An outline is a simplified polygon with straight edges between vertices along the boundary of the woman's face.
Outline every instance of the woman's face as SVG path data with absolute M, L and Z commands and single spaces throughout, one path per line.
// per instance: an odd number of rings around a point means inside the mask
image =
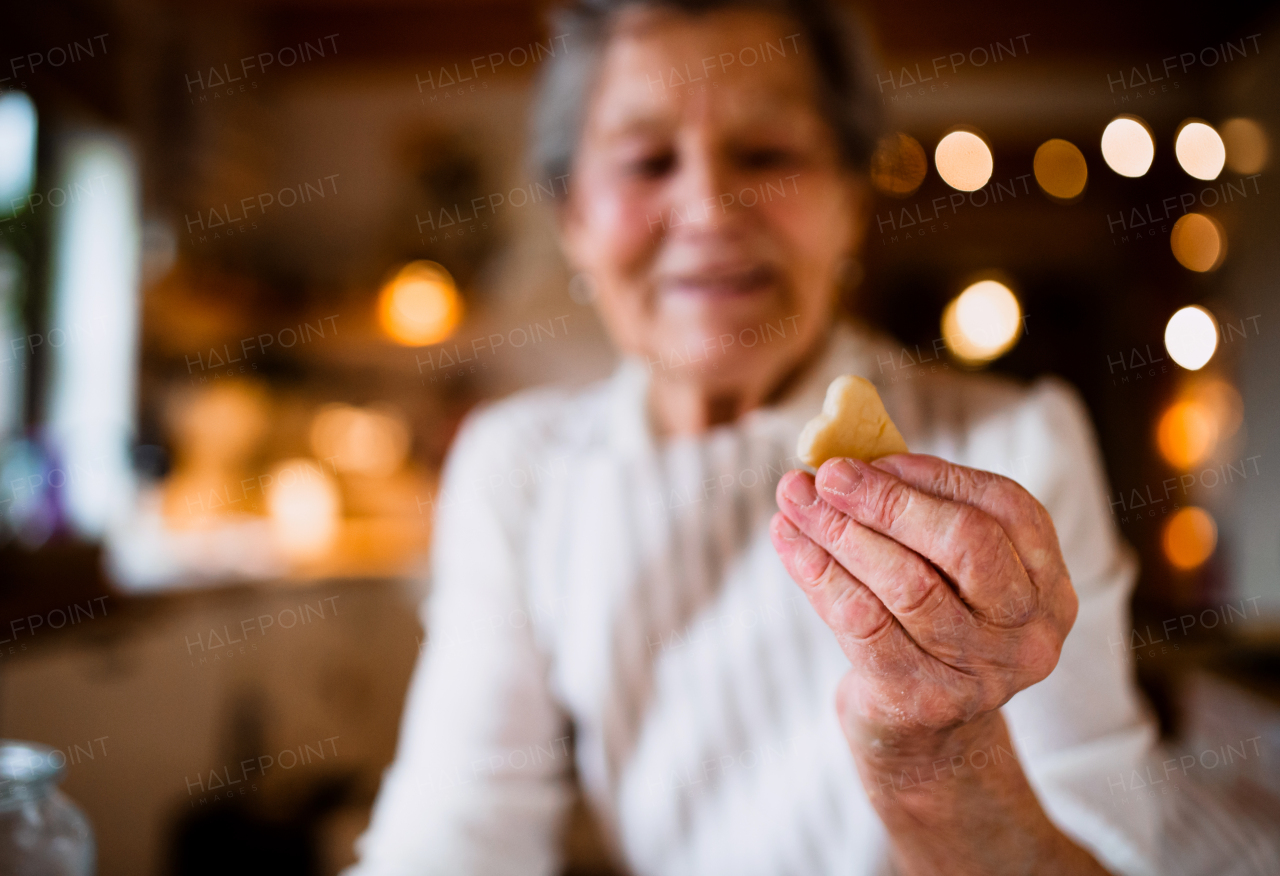
M 572 263 L 596 282 L 598 307 L 610 336 L 623 351 L 645 358 L 656 377 L 694 381 L 713 393 L 759 395 L 774 386 L 816 347 L 831 317 L 844 260 L 853 254 L 860 239 L 865 186 L 839 162 L 835 136 L 817 109 L 815 78 L 807 48 L 786 19 L 764 12 L 735 10 L 689 16 L 674 12 L 645 10 L 627 14 L 605 54 L 569 183 L 570 196 L 562 220 L 563 241 Z

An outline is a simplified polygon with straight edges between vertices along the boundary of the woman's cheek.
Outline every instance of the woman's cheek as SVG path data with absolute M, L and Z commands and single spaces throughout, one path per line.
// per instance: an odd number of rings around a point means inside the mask
M 599 245 L 597 252 L 605 265 L 620 266 L 628 269 L 646 261 L 661 238 L 662 213 L 654 198 L 622 188 L 605 186 L 596 190 L 589 213 L 589 220 L 594 231 L 593 236 Z
M 583 191 L 588 194 L 588 203 L 583 211 L 596 254 L 606 264 L 626 261 L 628 254 L 645 247 L 649 237 L 645 222 L 646 196 L 634 188 L 615 183 L 603 176 L 585 180 Z
M 769 205 L 769 223 L 774 239 L 786 249 L 788 257 L 811 269 L 822 263 L 837 260 L 842 250 L 840 245 L 843 222 L 842 217 L 827 209 L 825 204 L 820 202 L 807 202 L 797 199 L 788 203 L 777 201 Z
M 795 251 L 803 254 L 806 261 L 818 260 L 835 262 L 843 255 L 852 237 L 853 226 L 848 215 L 836 197 L 828 195 L 809 198 L 798 198 L 790 203 L 776 203 L 778 214 L 777 223 L 781 232 Z

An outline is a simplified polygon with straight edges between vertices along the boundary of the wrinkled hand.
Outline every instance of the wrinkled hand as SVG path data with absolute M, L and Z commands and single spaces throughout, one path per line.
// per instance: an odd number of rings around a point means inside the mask
M 1077 611 L 1076 598 L 1049 514 L 1035 498 L 1010 479 L 924 455 L 900 454 L 869 463 L 847 459 L 828 459 L 814 476 L 798 470 L 784 475 L 776 491 L 780 510 L 771 523 L 772 543 L 787 569 L 833 632 L 853 667 L 841 682 L 836 703 L 850 745 L 907 753 L 996 710 L 1019 691 L 1045 678 L 1054 668 Z

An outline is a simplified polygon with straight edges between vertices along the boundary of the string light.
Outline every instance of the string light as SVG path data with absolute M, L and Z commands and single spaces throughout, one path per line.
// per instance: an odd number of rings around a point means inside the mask
M 1168 463 L 1178 469 L 1186 470 L 1208 457 L 1218 440 L 1218 429 L 1212 411 L 1204 404 L 1195 400 L 1189 399 L 1173 403 L 1161 417 L 1157 426 L 1157 445 L 1161 454 Z
M 945 135 L 935 148 L 935 164 L 940 175 L 947 184 L 960 191 L 975 191 L 983 187 L 990 179 L 993 169 L 993 155 L 985 139 L 973 131 L 966 129 L 957 129 Z
M 408 346 L 421 346 L 440 343 L 451 335 L 461 320 L 462 304 L 452 277 L 444 267 L 432 261 L 420 260 L 405 265 L 383 288 L 379 296 L 378 307 L 379 322 L 385 333 L 398 343 Z
M 1153 161 L 1155 150 L 1155 143 L 1149 128 L 1144 121 L 1135 116 L 1121 115 L 1112 120 L 1104 130 L 1101 141 L 1101 150 L 1105 161 L 1112 170 L 1121 175 L 1132 178 L 1140 177 L 1147 173 Z
M 899 132 L 880 139 L 871 161 L 871 181 L 878 191 L 894 197 L 907 197 L 918 189 L 927 174 L 928 164 L 926 153 L 920 143 L 907 134 Z
M 1269 146 L 1267 134 L 1259 123 L 1250 118 L 1233 118 L 1223 123 L 1221 133 L 1224 143 L 1226 164 L 1233 172 L 1243 175 L 1251 175 L 1259 172 L 1265 168 L 1269 154 Z
M 1011 349 L 1020 334 L 1021 326 L 1021 309 L 1015 294 L 1005 285 L 995 280 L 983 280 L 970 285 L 945 308 L 942 320 L 943 339 L 950 350 L 961 361 L 972 364 L 989 362 Z
M 1214 128 L 1205 122 L 1198 120 L 1187 120 L 1182 123 L 1175 137 L 1175 155 L 1180 166 L 1192 177 L 1203 180 L 1215 180 L 1223 169 L 1226 157 L 1226 150 L 1222 139 Z
M 1210 457 L 1221 441 L 1234 435 L 1243 423 L 1243 400 L 1234 386 L 1220 378 L 1196 378 L 1180 392 L 1178 399 L 1167 408 L 1159 419 L 1156 432 L 1157 446 L 1163 458 L 1173 467 L 1186 470 Z
M 1162 534 L 1162 546 L 1167 560 L 1177 569 L 1187 571 L 1197 568 L 1213 554 L 1217 543 L 1217 526 L 1212 516 L 1204 509 L 1190 505 L 1179 510 L 1167 521 Z
M 1082 153 L 1074 144 L 1062 139 L 1051 139 L 1042 144 L 1036 151 L 1033 161 L 1033 170 L 1037 182 L 1045 193 L 1055 200 L 1069 202 L 1079 197 L 1084 191 L 1088 176 L 1087 164 Z
M 1182 367 L 1192 371 L 1201 369 L 1213 356 L 1218 344 L 1218 328 L 1216 320 L 1208 310 L 1197 305 L 1191 305 L 1180 309 L 1172 315 L 1166 326 L 1164 341 L 1166 349 L 1172 359 Z
M 1197 272 L 1207 272 L 1217 269 L 1226 258 L 1226 234 L 1221 225 L 1211 217 L 1201 213 L 1187 213 L 1176 221 L 1170 233 L 1170 244 L 1172 252 L 1177 261 L 1188 269 Z

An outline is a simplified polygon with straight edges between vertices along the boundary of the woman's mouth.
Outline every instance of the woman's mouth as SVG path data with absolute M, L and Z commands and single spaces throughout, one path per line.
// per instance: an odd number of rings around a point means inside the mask
M 736 298 L 760 293 L 771 289 L 777 282 L 777 271 L 768 265 L 755 265 L 741 268 L 713 268 L 668 275 L 660 284 L 664 291 L 675 294 L 711 298 Z

